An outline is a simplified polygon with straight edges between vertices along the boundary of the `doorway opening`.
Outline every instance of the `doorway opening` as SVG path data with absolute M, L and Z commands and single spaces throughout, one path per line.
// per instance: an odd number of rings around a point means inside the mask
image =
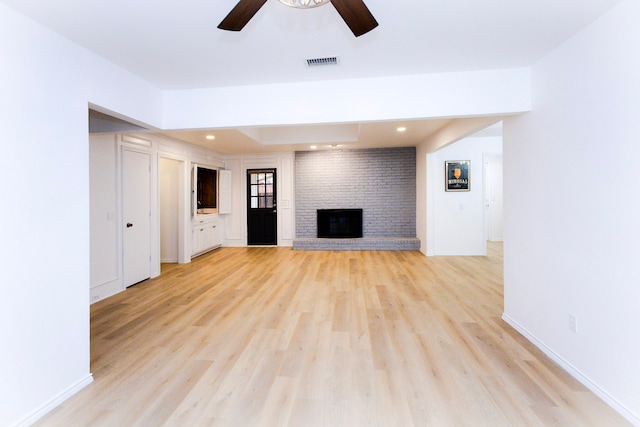
M 503 241 L 503 229 L 502 225 L 503 219 L 503 158 L 501 154 L 499 155 L 489 155 L 485 157 L 485 234 L 487 242 L 499 242 Z
M 159 198 L 160 210 L 159 214 L 160 228 L 160 263 L 184 263 L 188 261 L 184 252 L 185 242 L 184 224 L 186 220 L 184 211 L 185 207 L 184 196 L 185 192 L 184 188 L 185 182 L 184 172 L 185 162 L 181 159 L 175 159 L 167 157 L 159 157 Z

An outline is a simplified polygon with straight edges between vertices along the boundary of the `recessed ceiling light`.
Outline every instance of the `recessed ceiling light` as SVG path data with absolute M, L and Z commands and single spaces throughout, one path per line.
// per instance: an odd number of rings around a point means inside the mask
M 310 149 L 314 150 L 318 148 L 317 147 L 316 145 L 312 145 L 311 147 L 310 145 Z
M 397 132 L 404 132 L 406 131 L 406 127 L 405 127 L 401 126 L 403 127 L 398 127 L 397 130 Z
M 206 138 L 208 140 L 214 140 L 215 138 L 215 136 L 213 135 L 207 135 Z

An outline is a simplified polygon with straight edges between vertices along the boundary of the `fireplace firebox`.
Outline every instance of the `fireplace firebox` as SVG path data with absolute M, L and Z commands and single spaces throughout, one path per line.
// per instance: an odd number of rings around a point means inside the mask
M 362 223 L 363 209 L 317 209 L 317 238 L 359 238 L 363 237 Z

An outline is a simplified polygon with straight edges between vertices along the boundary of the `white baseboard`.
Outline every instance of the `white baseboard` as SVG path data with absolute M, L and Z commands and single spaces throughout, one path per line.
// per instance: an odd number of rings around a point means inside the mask
M 90 304 L 97 302 L 124 290 L 121 279 L 118 278 L 93 287 L 90 290 Z
M 503 312 L 502 319 L 516 330 L 572 376 L 578 381 L 599 397 L 621 415 L 635 426 L 640 427 L 640 417 L 634 413 L 612 396 L 604 390 L 596 383 L 577 369 L 570 363 L 552 350 L 509 316 Z
M 88 385 L 93 382 L 93 378 L 92 374 L 88 374 L 87 376 L 70 387 L 26 417 L 17 423 L 14 427 L 28 427 L 34 423 L 75 394 Z

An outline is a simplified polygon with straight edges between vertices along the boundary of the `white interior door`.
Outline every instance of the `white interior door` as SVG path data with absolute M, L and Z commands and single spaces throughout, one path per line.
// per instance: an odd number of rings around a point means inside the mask
M 502 156 L 490 156 L 486 158 L 486 177 L 487 181 L 486 192 L 486 199 L 485 203 L 487 219 L 487 235 L 489 241 L 503 241 L 503 161 Z
M 150 220 L 150 154 L 125 149 L 123 153 L 123 253 L 123 274 L 124 286 L 127 287 L 146 279 L 150 277 L 151 265 Z

